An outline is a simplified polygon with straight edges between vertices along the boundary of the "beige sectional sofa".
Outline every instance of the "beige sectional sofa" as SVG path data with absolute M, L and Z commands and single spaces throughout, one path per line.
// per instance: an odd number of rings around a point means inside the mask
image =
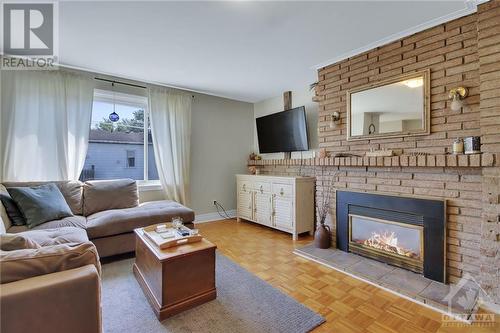
M 101 291 L 100 276 L 101 266 L 96 248 L 88 239 L 86 232 L 82 228 L 64 227 L 56 229 L 32 230 L 17 234 L 0 234 L 0 308 L 0 332 L 71 333 L 100 333 L 102 329 L 101 303 L 100 296 Z
M 134 229 L 157 223 L 168 222 L 174 217 L 181 217 L 187 226 L 191 227 L 194 220 L 194 211 L 176 202 L 167 200 L 148 202 L 139 204 L 137 184 L 134 180 L 124 179 L 108 181 L 90 181 L 83 183 L 79 181 L 66 181 L 54 182 L 60 190 L 74 215 L 69 217 L 44 223 L 30 230 L 37 230 L 67 227 L 77 227 L 85 230 L 89 238 L 96 246 L 100 257 L 104 257 L 134 251 L 135 244 Z M 12 225 L 4 206 L 0 203 L 0 216 L 3 221 L 4 232 L 16 233 L 28 230 L 27 226 L 20 226 Z M 5 182 L 0 185 L 0 192 L 6 192 L 6 188 L 11 187 L 34 186 L 48 183 L 50 182 Z

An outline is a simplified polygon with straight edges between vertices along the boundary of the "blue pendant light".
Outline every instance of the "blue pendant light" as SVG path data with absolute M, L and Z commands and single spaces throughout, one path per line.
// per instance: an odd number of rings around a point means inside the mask
M 116 110 L 115 99 L 114 82 L 112 82 L 113 98 L 113 112 L 109 114 L 109 119 L 111 122 L 115 122 L 119 121 L 120 117 L 119 116 L 115 111 Z
M 109 116 L 109 120 L 113 122 L 116 122 L 120 120 L 118 119 L 120 119 L 118 114 L 117 113 L 113 111 Z

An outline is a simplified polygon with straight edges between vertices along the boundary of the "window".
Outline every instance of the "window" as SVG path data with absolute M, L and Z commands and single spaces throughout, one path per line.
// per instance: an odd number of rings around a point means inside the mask
M 149 118 L 147 100 L 146 96 L 141 96 L 96 89 L 94 95 L 89 143 L 86 159 L 80 180 L 97 179 L 112 179 L 129 178 L 141 181 L 155 181 L 159 180 L 154 154 Z M 114 112 L 119 115 L 118 121 L 112 122 L 109 116 Z
M 135 166 L 135 150 L 128 150 L 126 151 L 127 159 L 127 167 L 132 168 L 136 167 Z

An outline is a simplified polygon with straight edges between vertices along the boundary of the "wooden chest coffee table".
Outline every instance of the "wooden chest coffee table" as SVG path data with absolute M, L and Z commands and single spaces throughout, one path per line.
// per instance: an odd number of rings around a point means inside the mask
M 205 239 L 199 242 L 182 245 L 162 250 L 152 244 L 144 234 L 143 229 L 134 229 L 136 236 L 136 258 L 133 268 L 133 272 L 155 313 L 159 320 L 163 319 L 216 298 L 215 273 L 215 245 Z

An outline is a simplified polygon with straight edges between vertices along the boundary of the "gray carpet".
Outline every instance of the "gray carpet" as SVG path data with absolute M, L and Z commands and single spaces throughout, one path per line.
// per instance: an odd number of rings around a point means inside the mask
M 223 332 L 245 333 L 256 332 L 279 332 L 296 333 L 307 332 L 324 322 L 323 318 L 272 286 L 247 271 L 226 257 L 218 253 L 217 257 L 216 268 L 217 299 L 167 319 L 162 322 L 158 321 L 137 282 L 132 272 L 132 266 L 134 259 L 127 259 L 113 262 L 103 265 L 103 287 L 102 293 L 104 333 L 125 332 L 170 332 L 174 333 Z

